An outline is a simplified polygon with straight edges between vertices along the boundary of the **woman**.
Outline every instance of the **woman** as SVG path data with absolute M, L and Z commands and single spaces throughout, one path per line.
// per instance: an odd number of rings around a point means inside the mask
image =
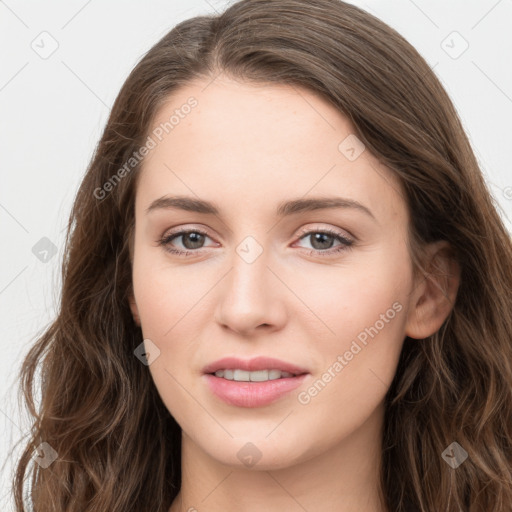
M 29 353 L 21 371 L 24 394 L 35 419 L 32 438 L 19 462 L 15 483 L 16 510 L 23 511 L 23 478 L 33 475 L 26 502 L 38 511 L 278 511 L 507 511 L 512 503 L 512 243 L 493 203 L 452 103 L 428 65 L 400 35 L 368 13 L 337 0 L 241 0 L 220 15 L 198 17 L 180 23 L 147 53 L 124 83 L 74 204 L 69 224 L 59 316 Z M 31 387 L 39 364 L 42 372 L 42 400 L 36 410 Z

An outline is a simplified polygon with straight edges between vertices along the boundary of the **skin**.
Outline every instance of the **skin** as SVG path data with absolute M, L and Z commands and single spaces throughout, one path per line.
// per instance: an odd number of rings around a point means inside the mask
M 450 276 L 443 278 L 415 276 L 407 243 L 409 216 L 400 185 L 393 174 L 366 150 L 351 162 L 337 146 L 356 129 L 331 104 L 305 90 L 283 85 L 239 83 L 223 75 L 212 81 L 196 81 L 175 92 L 154 118 L 154 127 L 165 121 L 193 95 L 199 103 L 146 157 L 137 187 L 133 257 L 133 294 L 130 307 L 144 334 L 161 352 L 148 368 L 165 405 L 182 428 L 182 488 L 169 511 L 307 511 L 317 510 L 343 512 L 358 510 L 374 512 L 387 510 L 379 501 L 379 471 L 385 395 L 394 376 L 405 335 L 420 340 L 437 331 L 452 307 L 458 284 L 458 267 L 450 258 L 446 241 L 425 247 L 426 260 Z M 266 354 L 307 368 L 310 373 L 303 385 L 272 404 L 250 409 L 226 404 L 211 393 L 201 377 L 204 365 L 230 354 L 244 359 Z M 396 303 L 402 308 L 307 404 L 299 403 L 298 394 L 310 388 L 345 353 L 361 332 L 373 325 Z M 373 217 L 355 208 L 321 209 L 278 218 L 275 212 L 280 201 L 334 195 L 358 201 L 372 211 Z M 165 195 L 181 195 L 215 202 L 219 216 L 164 207 L 145 212 L 152 202 Z M 200 228 L 208 233 L 202 245 L 186 236 L 177 236 L 169 246 L 197 251 L 190 257 L 169 254 L 157 241 L 172 230 Z M 253 237 L 263 252 L 250 265 L 235 250 L 247 236 Z M 314 235 L 329 227 L 354 242 L 340 253 L 332 253 L 341 243 L 334 237 L 315 244 Z M 261 459 L 249 468 L 236 455 L 248 441 L 258 448 Z

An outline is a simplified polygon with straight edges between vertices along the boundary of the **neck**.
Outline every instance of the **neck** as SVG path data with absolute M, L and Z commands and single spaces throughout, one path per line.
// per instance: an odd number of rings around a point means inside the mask
M 248 512 L 276 512 L 284 510 L 301 512 L 320 509 L 325 512 L 347 512 L 357 510 L 368 512 L 388 512 L 380 498 L 381 437 L 384 407 L 379 407 L 371 417 L 355 431 L 328 449 L 319 453 L 301 454 L 300 462 L 276 469 L 258 470 L 256 466 L 250 469 L 225 465 L 211 457 L 186 435 L 182 434 L 182 480 L 181 489 L 169 512 L 200 512 L 204 510 L 211 512 L 233 512 L 241 510 Z

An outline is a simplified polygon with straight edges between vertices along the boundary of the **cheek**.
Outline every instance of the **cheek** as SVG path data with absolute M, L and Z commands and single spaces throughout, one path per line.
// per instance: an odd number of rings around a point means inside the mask
M 177 421 L 191 407 L 190 398 L 180 384 L 190 387 L 189 383 L 184 381 L 190 378 L 190 371 L 193 365 L 194 358 L 199 349 L 197 345 L 204 322 L 210 318 L 204 308 L 204 296 L 213 285 L 215 280 L 210 283 L 208 278 L 199 279 L 193 265 L 173 266 L 154 248 L 146 249 L 142 247 L 135 254 L 132 275 L 133 279 L 134 293 L 141 322 L 144 339 L 148 339 L 157 346 L 160 352 L 158 357 L 149 367 L 153 379 L 163 401 L 169 410 L 177 413 Z
M 171 268 L 149 258 L 147 253 L 140 251 L 134 261 L 133 270 L 134 292 L 141 322 L 144 339 L 148 339 L 159 348 L 159 355 L 150 365 L 148 369 L 163 403 L 179 424 L 187 430 L 194 427 L 188 422 L 197 416 L 197 405 L 187 392 L 193 392 L 190 381 L 190 364 L 197 349 L 196 342 L 197 334 L 196 327 L 201 323 L 196 319 L 200 309 L 197 304 L 199 298 L 204 295 L 203 286 L 198 286 L 183 269 Z
M 144 336 L 161 340 L 169 338 L 175 329 L 181 329 L 190 324 L 190 315 L 196 315 L 200 309 L 199 305 L 201 298 L 206 292 L 209 286 L 205 279 L 197 279 L 197 273 L 192 270 L 194 266 L 172 266 L 153 248 L 149 250 L 142 250 L 135 256 L 133 268 L 133 280 L 134 292 L 143 330 Z
M 410 276 L 399 263 L 392 267 L 383 265 L 366 266 L 362 273 L 354 272 L 343 278 L 343 286 L 332 286 L 330 300 L 322 303 L 323 319 L 335 333 L 323 337 L 323 342 L 315 348 L 322 354 L 322 364 L 310 385 L 299 399 L 300 403 L 312 408 L 310 417 L 320 417 L 331 411 L 344 411 L 352 416 L 350 422 L 361 423 L 381 403 L 394 377 L 404 338 L 406 319 L 406 303 Z
M 355 262 L 345 268 L 332 268 L 326 274 L 325 269 L 319 269 L 317 275 L 310 271 L 305 278 L 309 284 L 303 288 L 306 305 L 315 313 L 323 325 L 323 338 L 328 346 L 335 350 L 340 350 L 353 339 L 376 323 L 379 329 L 388 331 L 391 324 L 397 324 L 394 319 L 402 316 L 395 314 L 397 309 L 405 310 L 396 305 L 394 310 L 392 305 L 397 302 L 403 306 L 408 292 L 410 279 L 403 261 L 395 255 L 395 263 L 391 265 L 379 254 L 378 257 L 361 259 L 361 262 Z M 385 316 L 381 322 L 381 315 Z

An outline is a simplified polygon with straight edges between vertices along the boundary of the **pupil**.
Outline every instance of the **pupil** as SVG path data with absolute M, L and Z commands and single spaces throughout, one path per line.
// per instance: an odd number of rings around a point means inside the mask
M 183 237 L 183 245 L 188 249 L 194 249 L 199 248 L 202 242 L 203 242 L 204 237 L 205 236 L 200 233 L 189 233 Z M 191 247 L 188 242 L 191 237 L 192 238 Z
M 331 242 L 332 244 L 332 236 L 327 234 L 321 233 L 317 233 L 313 235 L 310 236 L 313 236 L 312 246 L 316 249 L 323 249 L 330 248 Z M 316 242 L 320 242 L 320 247 L 316 247 L 314 246 L 318 243 Z M 323 246 L 322 244 L 322 238 L 324 238 Z M 325 238 L 327 238 L 327 243 L 326 245 Z

